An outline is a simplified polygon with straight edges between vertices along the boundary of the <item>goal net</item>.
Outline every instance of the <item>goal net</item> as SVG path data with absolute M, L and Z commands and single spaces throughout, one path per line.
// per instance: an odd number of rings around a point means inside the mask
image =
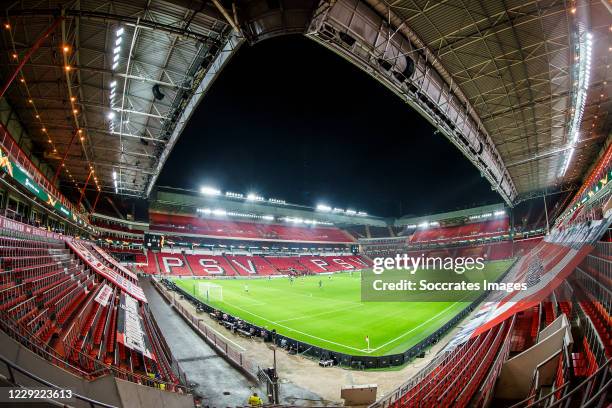
M 207 302 L 218 302 L 223 301 L 223 293 L 222 286 L 215 284 L 202 282 L 197 284 L 197 296 Z

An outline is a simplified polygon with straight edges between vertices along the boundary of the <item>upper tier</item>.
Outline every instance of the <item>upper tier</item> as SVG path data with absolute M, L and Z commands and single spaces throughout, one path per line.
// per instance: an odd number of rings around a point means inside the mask
M 446 227 L 438 227 L 421 230 L 417 230 L 411 238 L 411 242 L 447 241 L 461 240 L 496 236 L 500 235 L 507 234 L 509 230 L 509 218 L 505 218 L 482 222 L 471 223 L 463 225 Z
M 289 226 L 271 223 L 259 223 L 223 220 L 206 219 L 192 216 L 150 213 L 150 231 L 156 231 L 173 232 L 181 234 L 191 234 L 214 237 L 222 237 L 242 239 L 306 242 L 355 243 L 354 238 L 340 229 L 333 227 L 307 227 Z

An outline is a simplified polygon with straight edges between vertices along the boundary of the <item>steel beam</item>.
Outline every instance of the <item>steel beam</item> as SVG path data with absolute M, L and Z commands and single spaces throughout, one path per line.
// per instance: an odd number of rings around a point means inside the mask
M 74 132 L 67 147 L 62 159 L 57 168 L 54 177 L 52 181 L 52 184 L 54 184 L 58 177 L 62 167 L 64 164 L 69 152 L 72 145 L 76 136 L 79 132 L 78 130 Z
M 37 50 L 46 39 L 58 26 L 64 19 L 62 16 L 58 16 L 52 24 L 46 31 L 41 34 L 23 58 L 21 60 L 16 68 L 6 81 L 3 87 L 0 91 L 0 98 L 3 97 L 6 92 L 25 64 L 29 61 L 31 57 Z M 54 15 L 58 14 L 56 12 Z
M 81 191 L 81 194 L 77 204 L 77 208 L 81 206 L 80 205 L 84 196 L 85 192 L 86 189 L 92 174 L 95 173 L 91 170 L 90 170 L 84 186 Z
M 218 45 L 219 41 L 209 35 L 201 34 L 188 30 L 178 28 L 174 26 L 144 19 L 140 19 L 133 17 L 109 13 L 85 10 L 67 9 L 63 11 L 66 17 L 75 17 L 97 21 L 108 21 L 122 23 L 131 26 L 136 26 L 168 33 L 192 39 L 207 44 Z M 11 9 L 7 11 L 8 16 L 22 16 L 26 17 L 47 16 L 57 16 L 57 9 Z M 214 35 L 219 35 L 222 33 L 214 31 L 210 28 L 206 28 Z M 220 23 L 224 20 L 218 20 Z

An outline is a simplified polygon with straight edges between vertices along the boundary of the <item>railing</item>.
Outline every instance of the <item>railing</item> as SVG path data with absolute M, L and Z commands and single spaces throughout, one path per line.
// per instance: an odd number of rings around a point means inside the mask
M 179 380 L 182 384 L 188 384 L 188 382 L 186 374 L 181 367 L 179 363 L 173 355 L 170 348 L 167 343 L 165 337 L 156 335 L 162 333 L 157 323 L 153 314 L 148 310 L 144 311 L 146 319 L 151 325 L 157 340 L 160 344 L 163 350 L 166 355 L 168 360 L 171 364 L 171 367 L 178 376 Z
M 2 312 L 0 319 L 0 329 L 15 340 L 36 354 L 55 365 L 82 377 L 91 379 L 110 374 L 117 378 L 140 384 L 147 386 L 178 392 L 188 393 L 189 391 L 187 387 L 181 384 L 170 383 L 134 373 L 105 363 L 69 346 L 65 345 L 65 356 L 61 355 L 51 348 L 44 342 L 39 339 L 22 324 L 18 323 L 11 317 Z M 87 367 L 88 369 L 84 370 L 69 363 L 66 356 L 74 356 L 78 360 L 81 367 Z
M 571 383 L 567 382 L 560 387 L 554 389 L 550 392 L 536 400 L 532 402 L 532 396 L 515 404 L 510 408 L 535 407 L 547 408 L 558 407 L 579 407 L 583 408 L 596 407 L 603 407 L 607 401 L 612 383 L 612 367 L 611 363 L 612 359 L 609 359 L 606 363 L 599 368 L 596 372 L 568 392 Z M 560 391 L 564 394 L 561 398 L 552 401 Z
M 192 314 L 173 297 L 169 296 L 161 286 L 159 282 L 155 279 L 150 279 L 158 291 L 181 315 L 198 333 L 206 339 L 209 344 L 213 345 L 215 349 L 252 376 L 256 377 L 258 372 L 258 365 L 249 359 L 241 352 L 231 346 L 219 336 L 217 332 L 204 323 L 203 321 Z
M 39 384 L 60 391 L 65 389 L 41 378 L 6 359 L 4 356 L 0 355 L 0 360 L 6 367 L 9 375 L 8 380 L 12 383 L 19 386 L 19 385 L 15 377 L 15 371 L 25 376 L 30 379 L 35 381 Z M 97 407 L 110 408 L 117 408 L 116 406 L 97 401 L 73 392 L 71 398 L 84 402 L 93 408 Z M 65 407 L 65 403 L 57 402 L 57 405 Z M 28 383 L 28 387 L 32 386 Z
M 488 406 L 493 394 L 495 384 L 503 366 L 509 355 L 512 342 L 512 333 L 517 320 L 516 315 L 514 315 L 508 329 L 508 333 L 500 350 L 486 376 L 482 381 L 480 387 L 475 396 L 476 402 L 475 406 Z
M 16 322 L 9 316 L 3 314 L 0 320 L 0 328 L 9 336 L 41 357 L 55 365 L 80 376 L 88 379 L 92 379 L 109 374 L 117 378 L 151 387 L 165 389 L 165 390 L 188 393 L 188 389 L 184 385 L 171 383 L 151 378 L 107 364 L 71 347 L 66 347 L 65 354 L 76 356 L 79 362 L 82 367 L 90 367 L 87 371 L 71 364 L 67 361 L 67 357 L 61 355 L 40 340 L 24 327 Z

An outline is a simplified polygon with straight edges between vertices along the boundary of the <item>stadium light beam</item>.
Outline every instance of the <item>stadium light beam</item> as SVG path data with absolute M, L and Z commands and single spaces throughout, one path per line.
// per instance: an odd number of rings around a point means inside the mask
M 254 193 L 249 193 L 246 198 L 249 201 L 264 201 L 264 198 Z
M 200 192 L 205 195 L 213 196 L 217 196 L 221 195 L 221 191 L 220 190 L 210 186 L 203 186 L 202 188 L 201 186 Z
M 319 211 L 324 212 L 328 212 L 332 211 L 332 208 L 330 206 L 323 204 L 319 204 L 316 206 L 316 210 Z

